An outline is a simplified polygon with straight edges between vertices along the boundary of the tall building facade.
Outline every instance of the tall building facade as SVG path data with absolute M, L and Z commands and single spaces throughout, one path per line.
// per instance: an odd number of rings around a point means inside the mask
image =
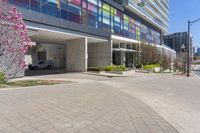
M 167 35 L 165 35 L 164 38 L 164 44 L 170 47 L 176 51 L 177 53 L 184 52 L 188 51 L 188 33 L 186 32 L 178 32 L 173 34 Z M 193 52 L 192 41 L 192 36 L 190 39 L 191 43 L 189 44 L 191 44 L 190 51 L 191 49 L 191 54 L 193 53 L 192 50 Z
M 195 55 L 196 56 L 200 56 L 200 47 L 198 47 L 196 52 Z
M 139 45 L 142 43 L 151 44 L 157 46 L 161 49 L 168 51 L 174 55 L 175 51 L 162 45 L 162 36 L 167 33 L 168 23 L 168 4 L 169 0 L 126 0 L 122 1 L 118 0 L 8 0 L 9 4 L 18 8 L 22 12 L 24 20 L 28 26 L 30 38 L 35 44 L 28 52 L 26 56 L 26 62 L 31 63 L 37 60 L 44 60 L 46 59 L 54 61 L 56 67 L 66 67 L 67 71 L 86 71 L 88 67 L 100 67 L 113 64 L 120 65 L 133 66 L 136 62 L 137 55 L 139 52 Z

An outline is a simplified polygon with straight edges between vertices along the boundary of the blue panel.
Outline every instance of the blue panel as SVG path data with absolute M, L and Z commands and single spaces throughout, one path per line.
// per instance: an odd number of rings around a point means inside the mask
M 29 9 L 29 0 L 8 0 L 8 3 L 10 3 L 17 6 L 24 8 Z

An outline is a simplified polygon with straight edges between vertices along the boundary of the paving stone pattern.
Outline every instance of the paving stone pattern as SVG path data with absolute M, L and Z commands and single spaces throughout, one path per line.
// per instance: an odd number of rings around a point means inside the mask
M 55 85 L 51 86 L 31 87 L 20 89 L 0 90 L 0 133 L 177 133 L 177 130 L 155 112 L 147 105 L 137 99 L 110 86 L 96 82 L 78 83 Z

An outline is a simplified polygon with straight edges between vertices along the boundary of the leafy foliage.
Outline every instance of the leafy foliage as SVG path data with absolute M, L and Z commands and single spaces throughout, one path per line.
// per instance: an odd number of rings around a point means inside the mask
M 122 65 L 118 66 L 112 65 L 114 66 L 107 66 L 103 69 L 106 71 L 112 72 L 121 71 L 125 71 L 126 70 L 125 66 Z
M 144 66 L 142 64 L 138 64 L 137 63 L 136 68 L 142 68 Z
M 5 84 L 6 82 L 5 74 L 1 72 L 0 73 L 0 84 Z
M 160 67 L 160 64 L 150 64 L 152 65 L 148 65 L 144 66 L 144 69 L 147 70 L 151 70 L 157 67 Z

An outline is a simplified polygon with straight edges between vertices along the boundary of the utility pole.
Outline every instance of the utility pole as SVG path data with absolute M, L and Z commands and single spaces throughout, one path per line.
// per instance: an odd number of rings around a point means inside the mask
M 190 53 L 191 55 L 190 46 L 191 48 L 190 39 L 190 28 L 191 24 L 195 23 L 196 22 L 200 21 L 200 17 L 199 19 L 192 21 L 188 20 L 188 40 L 187 38 L 188 42 L 188 49 L 187 62 L 187 77 L 191 76 L 190 75 L 191 69 L 191 57 Z
M 188 42 L 188 52 L 187 56 L 188 54 L 187 59 L 187 77 L 191 76 L 190 75 L 190 44 L 191 46 L 190 41 L 190 23 L 191 23 L 189 19 L 188 22 L 188 40 L 187 38 Z

